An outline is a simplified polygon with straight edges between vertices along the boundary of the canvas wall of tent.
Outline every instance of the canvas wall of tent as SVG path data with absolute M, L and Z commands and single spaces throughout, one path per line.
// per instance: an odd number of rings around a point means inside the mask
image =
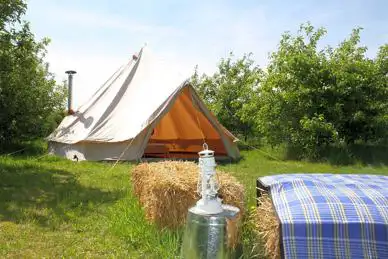
M 196 158 L 198 153 L 202 148 L 204 141 L 214 150 L 217 157 L 228 157 L 235 160 L 240 156 L 235 137 L 224 127 L 217 120 L 197 94 L 188 79 L 191 75 L 184 75 L 174 69 L 164 60 L 155 57 L 148 47 L 143 47 L 140 52 L 111 76 L 94 94 L 87 102 L 78 108 L 74 113 L 66 116 L 57 128 L 47 138 L 49 145 L 49 152 L 69 159 L 88 160 L 137 160 L 143 157 L 182 158 Z

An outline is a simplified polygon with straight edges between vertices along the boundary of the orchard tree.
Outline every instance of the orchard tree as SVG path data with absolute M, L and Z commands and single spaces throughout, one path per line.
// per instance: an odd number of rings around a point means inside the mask
M 27 139 L 44 136 L 54 126 L 48 121 L 53 118 L 53 114 L 60 114 L 64 107 L 65 96 L 66 92 L 63 85 L 57 85 L 53 77 L 47 70 L 44 61 L 48 39 L 37 41 L 30 29 L 29 24 L 21 19 L 26 10 L 27 6 L 25 1 L 16 0 L 2 0 L 0 4 L 0 109 L 0 142 L 8 142 Z
M 387 99 L 388 93 L 388 44 L 384 44 L 381 48 L 380 46 L 376 59 L 378 82 L 379 91 L 381 95 L 381 99 L 378 103 L 378 109 L 380 110 L 379 114 L 376 119 L 375 124 L 376 135 L 382 139 L 379 142 L 386 145 L 388 144 L 388 103 Z
M 258 103 L 257 98 L 259 91 L 259 85 L 262 75 L 262 70 L 254 64 L 251 54 L 247 54 L 239 59 L 235 60 L 232 52 L 229 57 L 221 60 L 218 66 L 218 70 L 214 75 L 210 76 L 203 75 L 200 77 L 196 71 L 192 79 L 192 83 L 204 101 L 222 124 L 236 134 L 244 136 L 245 138 L 254 136 L 255 130 L 255 118 Z
M 332 142 L 336 140 L 337 133 L 333 125 L 326 117 L 325 111 L 326 106 L 324 94 L 328 86 L 326 83 L 330 81 L 330 73 L 325 53 L 317 51 L 317 45 L 320 39 L 325 35 L 326 31 L 323 28 L 316 30 L 310 25 L 303 25 L 298 32 L 298 36 L 294 37 L 287 33 L 282 36 L 278 50 L 271 55 L 266 77 L 262 86 L 262 105 L 260 109 L 257 123 L 261 131 L 270 143 L 275 145 L 283 143 L 302 146 L 304 148 L 311 149 L 315 145 L 320 145 Z
M 322 28 L 315 29 L 310 23 L 301 25 L 296 37 L 288 33 L 283 34 L 278 49 L 271 55 L 267 73 L 261 87 L 260 108 L 257 118 L 258 127 L 270 144 L 278 144 L 285 143 L 289 146 L 296 146 L 305 151 L 305 155 L 309 157 L 318 157 L 321 149 L 333 144 L 352 144 L 356 142 L 371 143 L 386 141 L 387 131 L 387 79 L 386 68 L 387 46 L 382 46 L 375 60 L 367 58 L 365 54 L 367 48 L 359 46 L 361 28 L 354 29 L 349 38 L 343 41 L 337 48 L 327 47 L 323 49 L 318 49 L 318 44 L 327 31 Z
M 327 90 L 333 100 L 327 108 L 333 122 L 341 137 L 347 144 L 352 144 L 357 141 L 368 142 L 378 142 L 384 138 L 381 126 L 384 128 L 388 124 L 379 122 L 381 116 L 385 111 L 387 97 L 386 86 L 386 79 L 381 72 L 379 62 L 383 53 L 379 54 L 376 60 L 370 59 L 366 57 L 366 52 L 367 48 L 358 46 L 360 41 L 360 34 L 361 28 L 353 29 L 353 31 L 349 38 L 342 42 L 339 47 L 329 52 L 330 69 L 333 81 L 331 88 Z
M 24 0 L 2 0 L 0 4 L 0 28 L 2 32 L 7 24 L 19 22 L 21 21 L 21 17 L 25 12 L 27 5 Z

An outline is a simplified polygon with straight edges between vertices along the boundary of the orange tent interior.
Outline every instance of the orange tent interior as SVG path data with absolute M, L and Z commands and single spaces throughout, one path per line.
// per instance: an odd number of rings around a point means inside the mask
M 191 99 L 190 88 L 185 88 L 177 99 L 170 110 L 154 128 L 153 133 L 145 150 L 144 157 L 180 158 L 189 158 L 198 157 L 197 153 L 203 149 L 204 139 L 211 150 L 214 150 L 216 156 L 226 156 L 227 154 L 223 143 L 220 136 L 205 116 L 200 111 L 195 108 Z

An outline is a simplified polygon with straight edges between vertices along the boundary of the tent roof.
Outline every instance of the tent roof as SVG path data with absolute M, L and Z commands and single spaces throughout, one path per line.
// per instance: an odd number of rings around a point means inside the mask
M 96 142 L 121 142 L 134 138 L 156 118 L 173 98 L 173 96 L 179 93 L 185 87 L 191 87 L 188 82 L 189 75 L 185 75 L 172 68 L 170 64 L 164 60 L 155 57 L 148 47 L 144 47 L 139 53 L 137 57 L 132 59 L 125 65 L 119 68 L 96 92 L 93 96 L 72 115 L 67 115 L 58 127 L 47 139 L 51 141 L 73 144 L 81 141 Z M 231 139 L 235 139 L 233 135 L 225 130 L 225 132 Z

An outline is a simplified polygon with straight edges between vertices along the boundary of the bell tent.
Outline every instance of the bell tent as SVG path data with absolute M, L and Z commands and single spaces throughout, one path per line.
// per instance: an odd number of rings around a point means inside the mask
M 240 156 L 236 143 L 237 139 L 219 123 L 197 94 L 187 78 L 170 67 L 164 60 L 156 58 L 146 46 L 138 54 L 133 56 L 131 60 L 120 68 L 95 92 L 93 96 L 76 111 L 65 117 L 56 130 L 47 137 L 49 144 L 49 152 L 73 160 L 136 160 L 146 157 L 175 158 L 187 158 L 198 157 L 197 153 L 203 149 L 203 143 L 207 143 L 210 149 L 214 150 L 216 156 L 236 159 Z

